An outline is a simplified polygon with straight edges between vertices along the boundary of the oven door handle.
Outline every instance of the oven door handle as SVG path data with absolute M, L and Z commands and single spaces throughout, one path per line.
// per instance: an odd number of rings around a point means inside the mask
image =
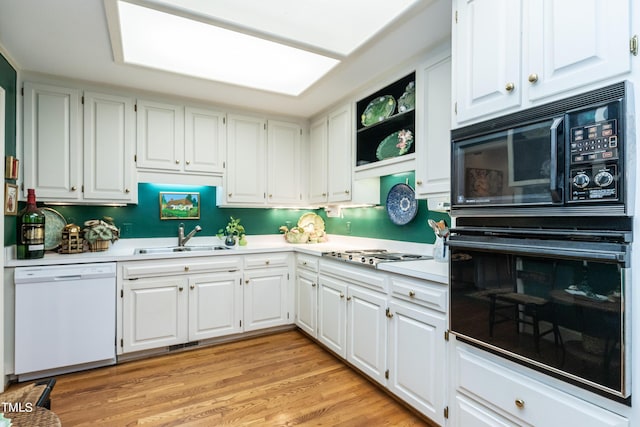
M 478 250 L 484 252 L 498 252 L 529 256 L 546 256 L 589 261 L 619 263 L 624 269 L 628 262 L 628 254 L 625 250 L 626 246 L 622 246 L 619 250 L 608 250 L 565 248 L 548 244 L 533 243 L 529 242 L 525 245 L 521 243 L 496 242 L 478 241 L 462 241 L 450 240 L 445 243 L 452 249 L 465 250 Z
M 557 177 L 558 175 L 558 129 L 563 122 L 564 117 L 558 117 L 553 120 L 550 130 L 551 135 L 550 142 L 550 189 L 552 201 L 557 203 L 562 202 L 562 195 L 561 191 L 558 187 Z

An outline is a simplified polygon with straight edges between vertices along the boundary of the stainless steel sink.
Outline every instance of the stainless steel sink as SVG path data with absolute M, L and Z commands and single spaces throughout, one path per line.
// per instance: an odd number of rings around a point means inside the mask
M 205 245 L 201 246 L 179 246 L 161 247 L 139 248 L 135 249 L 134 254 L 138 255 L 139 254 L 159 254 L 182 253 L 203 252 L 223 250 L 228 250 L 229 248 L 225 246 L 215 245 Z

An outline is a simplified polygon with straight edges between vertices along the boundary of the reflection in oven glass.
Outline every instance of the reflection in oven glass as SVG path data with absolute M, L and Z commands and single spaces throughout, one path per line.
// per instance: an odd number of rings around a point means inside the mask
M 451 325 L 454 332 L 481 343 L 486 343 L 515 355 L 575 376 L 614 390 L 620 390 L 621 380 L 622 293 L 623 276 L 617 265 L 603 262 L 593 262 L 467 251 L 451 251 Z

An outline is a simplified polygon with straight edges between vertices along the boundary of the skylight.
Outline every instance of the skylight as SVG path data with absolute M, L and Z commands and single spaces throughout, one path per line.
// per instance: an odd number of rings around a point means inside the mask
M 295 96 L 300 94 L 338 64 L 339 60 L 209 24 L 122 1 L 118 1 L 118 6 L 121 58 L 115 48 L 116 58 L 127 64 L 133 64 L 181 74 Z
M 361 0 L 329 0 L 315 1 L 293 0 L 236 0 L 222 1 L 200 0 L 104 0 L 111 36 L 115 61 L 216 81 L 295 96 L 301 94 L 348 56 L 413 6 L 426 0 L 403 0 L 381 1 Z

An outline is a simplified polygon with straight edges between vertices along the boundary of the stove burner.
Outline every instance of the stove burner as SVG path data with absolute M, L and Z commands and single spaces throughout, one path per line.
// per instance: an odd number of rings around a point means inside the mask
M 433 257 L 425 255 L 411 254 L 393 252 L 389 252 L 384 249 L 365 249 L 361 250 L 356 250 L 334 251 L 322 255 L 346 262 L 355 263 L 372 267 L 376 267 L 378 263 L 387 262 L 392 262 L 412 260 L 432 259 Z

